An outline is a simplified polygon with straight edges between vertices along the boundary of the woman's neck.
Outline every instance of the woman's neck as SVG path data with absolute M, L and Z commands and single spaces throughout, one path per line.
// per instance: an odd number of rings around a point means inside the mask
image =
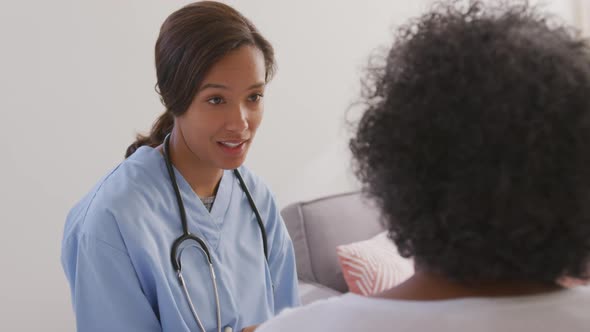
M 183 137 L 175 127 L 172 132 L 170 139 L 169 145 L 171 162 L 182 175 L 189 184 L 198 197 L 207 197 L 215 195 L 216 190 L 223 174 L 223 170 L 207 164 L 200 159 L 190 150 Z M 162 153 L 165 153 L 161 144 L 157 149 Z
M 458 283 L 437 274 L 421 271 L 417 271 L 414 275 L 404 282 L 397 286 L 391 289 L 376 295 L 374 297 L 390 299 L 422 301 L 444 300 L 469 297 L 505 297 L 531 295 L 546 293 L 562 289 L 559 285 L 539 282 L 517 281 L 485 281 L 468 284 Z

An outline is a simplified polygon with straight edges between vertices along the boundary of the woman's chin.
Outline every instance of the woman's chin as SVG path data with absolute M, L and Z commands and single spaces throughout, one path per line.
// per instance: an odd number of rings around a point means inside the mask
M 224 160 L 218 163 L 218 167 L 225 170 L 231 170 L 239 168 L 244 162 L 246 158 L 235 158 L 237 159 L 229 160 Z

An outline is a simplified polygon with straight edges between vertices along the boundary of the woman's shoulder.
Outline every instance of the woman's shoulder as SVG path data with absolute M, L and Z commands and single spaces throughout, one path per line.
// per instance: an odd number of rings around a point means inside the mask
M 244 181 L 247 187 L 253 196 L 263 196 L 266 198 L 270 197 L 274 199 L 272 192 L 268 184 L 259 176 L 247 167 L 247 166 L 243 165 L 238 168 L 238 170 Z
M 273 223 L 277 218 L 273 217 L 279 215 L 278 211 L 279 209 L 276 199 L 272 191 L 265 181 L 245 166 L 242 165 L 238 170 L 242 177 L 247 188 L 261 213 L 266 223 Z
M 95 193 L 94 203 L 99 206 L 103 205 L 111 209 L 128 208 L 128 204 L 134 201 L 151 197 L 155 197 L 155 193 L 159 192 L 164 184 L 164 167 L 163 160 L 156 150 L 148 147 L 142 147 L 136 151 L 133 155 L 123 161 L 112 171 L 102 178 L 91 192 Z
M 127 214 L 131 211 L 141 212 L 154 205 L 154 201 L 162 195 L 163 178 L 159 173 L 161 164 L 154 153 L 159 152 L 149 148 L 140 148 L 130 157 L 122 162 L 104 176 L 70 210 L 66 219 L 65 237 L 77 233 L 84 233 L 101 238 L 112 238 L 112 233 L 117 231 L 117 220 L 122 214 Z

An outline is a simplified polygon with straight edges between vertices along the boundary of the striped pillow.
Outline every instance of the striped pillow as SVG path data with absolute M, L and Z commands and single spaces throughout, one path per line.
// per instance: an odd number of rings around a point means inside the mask
M 339 262 L 345 279 L 350 292 L 366 296 L 378 293 L 393 287 L 404 281 L 412 275 L 414 270 L 412 260 L 400 256 L 395 245 L 387 236 L 387 232 L 383 232 L 368 240 L 353 243 L 336 247 Z

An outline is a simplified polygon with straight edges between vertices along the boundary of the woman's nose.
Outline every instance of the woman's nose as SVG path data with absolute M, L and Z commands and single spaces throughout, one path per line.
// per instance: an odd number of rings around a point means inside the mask
M 229 111 L 228 118 L 226 122 L 226 129 L 230 131 L 237 132 L 242 132 L 248 128 L 247 115 L 247 109 L 242 105 L 237 105 Z

